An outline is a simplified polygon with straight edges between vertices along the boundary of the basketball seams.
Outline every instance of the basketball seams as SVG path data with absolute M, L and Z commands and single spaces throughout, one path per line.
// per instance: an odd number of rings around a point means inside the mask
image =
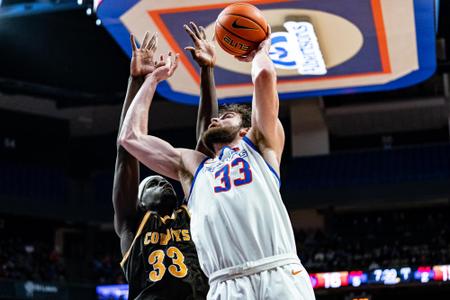
M 263 28 L 256 20 L 246 15 L 243 15 L 235 13 L 228 13 L 223 16 L 236 16 L 244 18 L 249 20 L 256 24 L 257 26 L 263 30 L 266 35 L 267 35 L 268 31 L 267 33 L 267 28 Z
M 228 53 L 233 55 L 234 56 L 239 56 L 246 55 L 247 53 L 246 51 L 235 48 L 226 43 L 221 41 L 222 40 L 217 40 L 218 43 L 221 48 Z
M 218 42 L 222 49 L 226 52 L 234 56 L 241 56 L 246 54 L 247 52 L 235 48 L 230 46 L 229 44 L 225 43 L 220 40 L 218 40 Z M 238 51 L 240 52 L 237 52 Z
M 216 20 L 215 30 L 217 39 L 219 46 L 232 55 L 244 55 L 255 49 L 261 41 L 267 38 L 269 31 L 269 29 L 267 21 L 257 7 L 249 3 L 234 3 L 225 8 L 219 15 Z M 247 48 L 252 50 L 245 51 L 241 48 Z M 237 22 L 240 20 L 241 23 L 240 27 Z
M 241 51 L 243 53 L 238 53 L 236 52 L 236 48 L 232 48 L 227 44 L 223 42 L 219 39 L 217 39 L 217 41 L 223 50 L 230 54 L 234 56 L 238 56 L 243 55 L 247 52 Z
M 258 44 L 258 42 L 252 41 L 244 38 L 231 31 L 224 26 L 219 22 L 216 23 L 221 27 L 227 32 L 230 34 L 234 35 L 233 36 L 243 40 L 250 43 L 254 44 Z

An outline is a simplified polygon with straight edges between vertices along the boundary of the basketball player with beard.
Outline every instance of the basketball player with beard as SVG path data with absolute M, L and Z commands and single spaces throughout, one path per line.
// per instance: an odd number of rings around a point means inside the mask
M 179 206 L 174 188 L 165 178 L 156 175 L 145 178 L 138 186 L 139 174 L 139 162 L 122 147 L 118 146 L 113 190 L 114 220 L 115 229 L 119 237 L 123 259 L 121 264 L 129 285 L 129 299 L 205 299 L 209 287 L 205 276 L 200 268 L 196 251 L 190 235 L 190 217 L 185 203 Z M 199 36 L 199 41 L 192 47 L 187 47 L 201 68 L 202 80 L 202 91 L 197 122 L 198 136 L 197 150 L 210 154 L 199 138 L 208 125 L 211 117 L 217 115 L 217 101 L 215 95 L 212 69 L 215 61 L 215 53 L 211 42 L 207 41 L 205 36 Z M 120 129 L 124 116 L 146 77 L 157 77 L 163 62 L 154 62 L 153 58 L 157 43 L 157 35 L 150 36 L 146 32 L 141 48 L 137 47 L 131 34 L 132 55 L 128 88 L 121 115 Z M 192 22 L 191 27 L 185 26 L 186 31 L 190 34 L 199 29 Z
M 258 49 L 246 57 L 237 58 L 251 63 L 251 74 L 254 87 L 251 113 L 240 106 L 233 106 L 223 109 L 217 118 L 212 118 L 208 129 L 203 136 L 204 143 L 216 154 L 213 159 L 198 151 L 174 147 L 165 141 L 153 136 L 146 135 L 151 97 L 143 93 L 138 94 L 126 116 L 118 139 L 121 145 L 152 170 L 181 182 L 191 216 L 191 234 L 197 250 L 201 267 L 209 279 L 210 287 L 207 299 L 305 299 L 310 300 L 315 299 L 309 276 L 298 258 L 292 227 L 279 191 L 280 181 L 279 175 L 281 158 L 285 139 L 283 127 L 278 118 L 279 102 L 276 85 L 276 74 L 274 66 L 269 56 L 270 39 L 261 42 Z M 157 85 L 157 81 L 147 78 L 141 90 Z M 164 68 L 170 68 L 172 62 L 168 61 Z M 172 75 L 165 73 L 164 80 Z

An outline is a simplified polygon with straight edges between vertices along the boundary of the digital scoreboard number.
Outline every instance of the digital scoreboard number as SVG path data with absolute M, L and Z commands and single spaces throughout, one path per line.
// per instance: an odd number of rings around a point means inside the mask
M 429 282 L 446 282 L 450 281 L 450 265 L 438 265 L 434 266 L 407 267 L 395 268 L 380 268 L 368 271 L 362 271 L 358 270 L 354 271 L 327 272 L 323 273 L 314 273 L 309 275 L 314 289 L 329 288 L 338 288 L 347 286 L 358 287 L 362 285 L 395 285 L 405 283 L 419 282 L 425 284 Z
M 349 272 L 332 272 L 312 274 L 310 277 L 312 282 L 313 288 L 338 288 L 342 287 L 349 286 L 357 287 L 364 284 L 367 284 L 368 280 L 367 274 L 362 271 L 351 271 Z
M 393 285 L 397 284 L 401 282 L 407 282 L 411 281 L 412 276 L 413 276 L 411 267 L 405 267 L 398 269 L 393 268 L 387 269 L 376 269 L 370 272 L 369 279 L 369 283 L 378 283 L 386 285 Z
M 450 265 L 437 265 L 433 266 L 408 267 L 396 268 L 380 268 L 368 271 L 357 270 L 351 271 L 330 272 L 318 273 L 310 273 L 310 279 L 314 289 L 334 289 L 344 287 L 356 287 L 368 285 L 396 285 L 406 283 L 419 283 L 426 284 L 432 282 L 450 282 Z M 104 286 L 97 286 L 97 295 L 99 300 L 122 299 L 127 299 L 128 291 L 128 285 L 108 285 Z M 370 295 L 362 295 L 358 296 L 350 296 L 345 300 L 362 300 L 371 299 Z
M 312 274 L 310 277 L 312 282 L 313 288 L 338 288 L 344 286 L 348 286 L 348 272 L 330 272 L 326 273 L 322 273 Z
M 433 276 L 433 280 L 436 281 L 441 281 L 445 282 L 450 281 L 450 265 L 443 265 L 439 266 L 435 266 L 432 268 Z

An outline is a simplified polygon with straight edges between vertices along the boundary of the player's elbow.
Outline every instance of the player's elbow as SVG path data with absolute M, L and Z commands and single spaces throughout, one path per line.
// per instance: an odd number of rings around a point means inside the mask
M 134 139 L 133 139 L 126 137 L 122 137 L 124 138 L 119 138 L 118 142 L 120 146 L 122 146 L 126 151 L 130 152 L 132 150 L 133 146 Z
M 132 130 L 128 130 L 124 128 L 123 128 L 119 135 L 117 140 L 117 144 L 128 150 L 129 150 L 130 145 L 131 145 L 138 140 L 138 135 L 134 132 Z
M 125 149 L 125 145 L 127 142 L 127 137 L 123 129 L 119 134 L 117 138 L 117 145 L 120 146 L 124 147 Z
M 274 68 L 270 66 L 266 66 L 268 67 L 261 68 L 257 74 L 255 76 L 254 80 L 255 84 L 260 84 L 265 85 L 275 83 L 276 79 L 276 72 Z
M 124 144 L 126 139 L 123 133 L 122 132 L 118 134 L 117 140 L 116 142 L 118 150 L 122 148 L 124 148 Z

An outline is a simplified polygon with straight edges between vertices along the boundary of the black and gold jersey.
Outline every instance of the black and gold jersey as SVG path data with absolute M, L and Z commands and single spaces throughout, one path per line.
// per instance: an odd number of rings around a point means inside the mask
M 149 211 L 145 214 L 130 248 L 124 256 L 121 265 L 129 284 L 129 299 L 162 299 L 172 300 L 183 299 L 205 299 L 209 288 L 207 279 L 200 268 L 195 247 L 191 239 L 190 230 L 190 217 L 186 206 L 183 205 L 173 213 L 172 217 L 167 216 L 163 217 L 154 212 Z

